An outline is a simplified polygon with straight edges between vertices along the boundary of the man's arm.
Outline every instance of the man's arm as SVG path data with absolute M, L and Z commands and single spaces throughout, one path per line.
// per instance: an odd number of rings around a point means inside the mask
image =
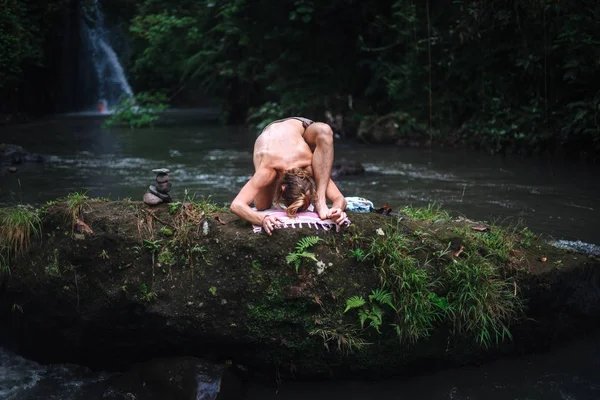
M 331 208 L 328 210 L 327 217 L 341 225 L 347 217 L 346 213 L 344 212 L 347 205 L 345 198 L 332 180 L 330 178 L 327 188 L 327 198 L 333 203 Z
M 276 171 L 272 169 L 260 168 L 244 186 L 232 202 L 230 206 L 230 211 L 255 225 L 262 225 L 263 220 L 265 217 L 264 215 L 255 211 L 249 206 L 261 190 L 266 190 L 269 188 L 276 178 Z
M 327 187 L 327 197 L 332 203 L 332 208 L 338 208 L 342 211 L 344 211 L 346 207 L 347 203 L 344 196 L 333 181 L 333 180 L 329 179 L 329 183 Z

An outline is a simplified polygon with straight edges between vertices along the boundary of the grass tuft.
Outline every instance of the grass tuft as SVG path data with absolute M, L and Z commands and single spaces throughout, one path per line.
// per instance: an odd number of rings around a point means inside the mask
M 221 206 L 214 202 L 210 197 L 204 197 L 196 198 L 196 194 L 190 195 L 187 189 L 184 192 L 184 203 L 190 203 L 201 212 L 207 214 L 211 214 L 217 212 L 227 211 L 229 209 L 225 205 Z
M 407 206 L 402 209 L 400 213 L 408 216 L 415 219 L 425 221 L 449 221 L 451 218 L 449 214 L 444 210 L 442 208 L 439 204 L 432 203 L 424 207 L 417 207 Z
M 440 251 L 428 246 L 430 254 L 426 252 L 420 241 L 423 235 L 404 234 L 400 220 L 389 223 L 382 235 L 374 238 L 368 255 L 379 274 L 383 293 L 388 290 L 391 294 L 391 301 L 382 321 L 377 321 L 382 327 L 387 324 L 393 327 L 401 342 L 412 343 L 429 336 L 436 327 L 443 324 L 451 326 L 454 335 L 472 337 L 480 346 L 487 347 L 512 337 L 509 328 L 522 314 L 524 306 L 513 280 L 505 278 L 504 271 L 510 268 L 520 236 L 526 236 L 515 228 L 505 229 L 495 226 L 483 230 L 474 230 L 471 226 L 459 225 L 453 227 L 448 215 L 437 207 L 430 207 L 426 209 L 410 209 L 409 215 L 427 221 L 447 219 L 450 231 L 459 236 L 461 241 L 460 251 L 453 250 L 451 255 L 449 243 L 447 249 Z M 390 309 L 394 310 L 393 321 L 386 321 L 385 315 L 390 314 Z M 362 309 L 370 310 L 365 304 Z
M 392 294 L 392 306 L 396 309 L 393 326 L 401 342 L 413 343 L 420 339 L 430 335 L 436 322 L 441 319 L 441 310 L 437 304 L 437 296 L 433 290 L 436 286 L 436 281 L 411 253 L 409 244 L 399 225 L 390 224 L 385 231 L 385 236 L 380 236 L 373 240 L 369 256 L 375 260 L 374 264 L 379 273 L 381 282 L 384 287 L 389 289 Z
M 473 337 L 477 343 L 488 348 L 493 343 L 498 344 L 505 339 L 512 338 L 509 328 L 510 324 L 520 315 L 523 307 L 522 301 L 517 297 L 517 291 L 514 283 L 501 277 L 497 269 L 490 263 L 477 257 L 470 257 L 466 261 L 454 262 L 447 266 L 444 271 L 443 281 L 448 291 L 447 296 L 449 302 L 447 315 L 453 325 L 455 334 L 467 335 Z
M 27 251 L 30 245 L 32 236 L 40 234 L 41 226 L 41 219 L 38 210 L 25 206 L 20 205 L 15 207 L 5 208 L 0 210 L 0 249 L 7 254 L 7 257 L 20 255 Z
M 510 228 L 503 228 L 498 226 L 492 225 L 487 232 L 478 232 L 473 230 L 468 226 L 456 227 L 452 230 L 462 238 L 465 249 L 477 250 L 481 256 L 487 258 L 491 261 L 500 264 L 509 263 L 512 255 L 514 254 L 515 246 L 517 242 L 514 230 Z

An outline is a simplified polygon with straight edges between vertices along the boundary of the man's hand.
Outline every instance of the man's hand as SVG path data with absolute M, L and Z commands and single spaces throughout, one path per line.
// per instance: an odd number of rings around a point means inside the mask
M 341 227 L 344 222 L 347 218 L 347 215 L 341 208 L 335 207 L 332 208 L 328 210 L 327 218 L 328 218 L 337 223 L 337 225 Z
M 262 223 L 262 227 L 266 233 L 270 236 L 272 235 L 272 231 L 276 228 L 282 227 L 281 226 L 283 222 L 279 217 L 271 215 L 266 215 L 263 219 Z

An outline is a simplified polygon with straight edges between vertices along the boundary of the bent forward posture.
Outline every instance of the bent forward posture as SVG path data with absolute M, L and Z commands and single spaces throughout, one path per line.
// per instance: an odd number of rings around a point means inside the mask
M 230 206 L 232 212 L 256 225 L 261 225 L 267 234 L 271 235 L 272 230 L 281 223 L 279 218 L 254 211 L 250 206 L 253 201 L 257 210 L 266 210 L 272 206 L 274 201 L 285 204 L 287 215 L 293 217 L 298 212 L 305 211 L 312 202 L 321 219 L 331 219 L 341 225 L 346 217 L 345 211 L 346 200 L 330 177 L 334 154 L 333 145 L 333 133 L 329 125 L 298 117 L 293 117 L 272 122 L 263 131 L 255 142 L 253 159 L 255 170 L 253 177 L 245 184 Z M 333 203 L 331 208 L 327 208 L 327 198 Z M 314 177 L 316 184 L 316 191 L 310 178 Z

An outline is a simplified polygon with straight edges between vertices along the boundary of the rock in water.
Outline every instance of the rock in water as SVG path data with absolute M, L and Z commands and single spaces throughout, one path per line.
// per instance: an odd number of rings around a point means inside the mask
M 24 151 L 22 147 L 17 145 L 0 143 L 0 165 L 16 165 L 26 163 L 40 163 L 45 161 L 42 156 Z
M 339 160 L 334 163 L 332 167 L 331 173 L 331 177 L 335 179 L 344 176 L 355 176 L 364 174 L 365 170 L 363 166 L 360 162 L 356 161 L 343 160 Z
M 192 357 L 169 359 L 159 359 L 135 365 L 129 370 L 123 374 L 106 382 L 111 389 L 104 393 L 102 399 L 123 399 L 122 394 L 134 395 L 136 399 L 153 400 L 186 400 L 190 399 L 205 400 L 231 400 L 243 398 L 243 386 L 230 367 L 214 364 Z

